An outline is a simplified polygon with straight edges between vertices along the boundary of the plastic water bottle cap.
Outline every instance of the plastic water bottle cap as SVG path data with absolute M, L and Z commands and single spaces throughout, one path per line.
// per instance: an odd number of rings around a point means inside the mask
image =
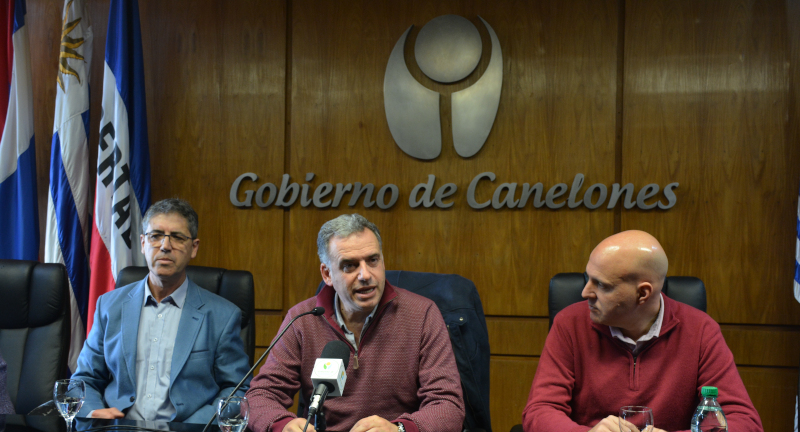
M 717 397 L 718 395 L 718 387 L 704 386 L 701 390 L 701 394 L 704 398 L 709 396 L 713 397 Z

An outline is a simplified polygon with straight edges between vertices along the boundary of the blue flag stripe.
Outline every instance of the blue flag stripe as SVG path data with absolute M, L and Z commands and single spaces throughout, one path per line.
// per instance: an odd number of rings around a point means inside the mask
M 142 217 L 150 204 L 150 180 L 149 149 L 145 100 L 144 73 L 138 2 L 134 0 L 113 0 L 110 7 L 108 28 L 116 31 L 108 31 L 106 45 L 106 61 L 115 77 L 118 91 L 125 105 L 128 116 L 130 163 L 130 181 L 139 204 Z
M 73 194 L 61 156 L 61 145 L 59 136 L 57 132 L 53 136 L 51 156 L 50 189 L 57 221 L 58 241 L 67 271 L 82 320 L 86 324 L 89 286 L 89 272 L 87 255 L 84 245 L 84 237 L 78 213 Z
M 15 0 L 14 23 L 13 32 L 15 32 L 21 28 L 25 23 L 26 8 L 26 4 L 25 0 Z
M 0 241 L 0 259 L 20 259 L 37 261 L 39 248 L 38 209 L 36 185 L 35 154 L 34 138 L 31 138 L 30 147 L 17 158 L 17 169 L 13 174 L 0 184 L 0 196 L 2 200 L 0 207 L 4 207 L 6 211 L 0 211 L 0 238 L 5 240 Z

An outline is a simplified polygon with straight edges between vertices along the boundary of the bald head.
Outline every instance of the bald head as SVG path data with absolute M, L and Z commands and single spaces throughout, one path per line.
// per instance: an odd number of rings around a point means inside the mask
M 630 282 L 650 282 L 659 293 L 662 288 L 668 269 L 668 259 L 661 245 L 655 237 L 643 231 L 631 230 L 613 235 L 602 241 L 592 252 L 592 257 L 612 267 L 616 276 L 622 280 Z
M 627 336 L 634 340 L 645 334 L 656 319 L 660 309 L 660 293 L 663 287 L 668 267 L 667 257 L 658 241 L 648 233 L 641 231 L 626 231 L 611 236 L 602 241 L 592 252 L 586 268 L 588 280 L 581 295 L 587 299 L 591 318 L 593 322 L 619 328 Z

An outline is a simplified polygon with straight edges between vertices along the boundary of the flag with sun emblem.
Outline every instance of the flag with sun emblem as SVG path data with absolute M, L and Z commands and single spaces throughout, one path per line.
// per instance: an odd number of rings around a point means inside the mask
M 70 286 L 71 332 L 71 342 L 69 354 L 69 369 L 75 371 L 78 356 L 86 335 L 87 303 L 89 291 L 89 256 L 91 193 L 88 138 L 89 134 L 89 74 L 91 67 L 93 36 L 83 0 L 66 0 L 62 12 L 62 26 L 58 67 L 54 124 L 51 149 L 50 180 L 47 210 L 45 252 L 45 262 L 65 264 Z
M 143 215 L 150 203 L 150 175 L 142 48 L 139 19 L 138 2 L 134 0 L 111 0 L 106 45 L 102 97 L 102 114 L 100 126 L 95 202 L 90 257 L 92 270 L 91 274 L 88 317 L 90 330 L 97 297 L 113 289 L 118 272 L 125 267 L 133 265 L 142 266 L 146 264 L 140 245 L 141 223 Z
M 0 58 L 0 128 L 2 135 L 0 142 L 0 259 L 39 260 L 39 234 L 34 136 L 31 70 L 28 28 L 26 24 L 26 5 L 24 0 L 9 0 L 2 3 L 0 10 L 4 26 L 0 43 L 4 51 Z

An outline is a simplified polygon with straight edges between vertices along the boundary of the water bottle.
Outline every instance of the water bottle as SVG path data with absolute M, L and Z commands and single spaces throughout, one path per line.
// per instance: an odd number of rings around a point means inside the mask
M 704 386 L 701 390 L 702 400 L 698 406 L 691 420 L 691 432 L 724 432 L 728 431 L 727 422 L 721 407 L 717 401 L 718 391 L 717 387 L 710 387 Z

